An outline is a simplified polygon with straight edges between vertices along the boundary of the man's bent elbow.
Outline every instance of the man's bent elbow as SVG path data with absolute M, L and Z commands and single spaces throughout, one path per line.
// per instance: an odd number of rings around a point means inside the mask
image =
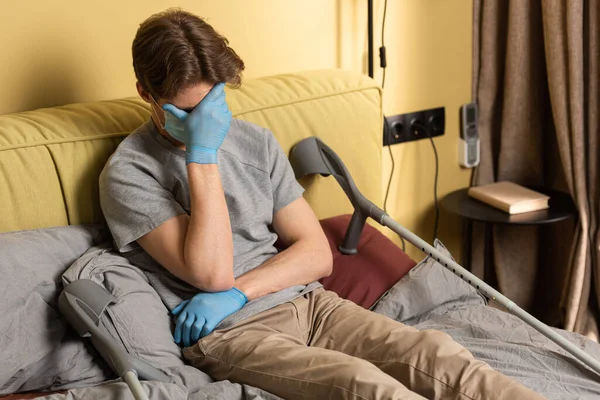
M 324 278 L 330 276 L 333 271 L 333 256 L 331 251 L 329 247 L 329 245 L 327 245 L 327 247 L 322 250 L 321 253 L 321 273 L 322 277 L 318 279 Z
M 204 274 L 196 273 L 192 274 L 191 278 L 189 283 L 198 289 L 208 292 L 218 292 L 227 291 L 233 288 L 235 281 L 232 271 L 231 273 L 221 274 Z

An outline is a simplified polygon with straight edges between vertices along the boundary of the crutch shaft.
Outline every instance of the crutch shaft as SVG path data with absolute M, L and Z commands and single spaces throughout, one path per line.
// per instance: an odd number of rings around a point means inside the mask
M 401 236 L 422 251 L 439 262 L 443 266 L 458 276 L 485 296 L 497 302 L 505 308 L 509 312 L 515 315 L 561 347 L 600 375 L 600 362 L 586 353 L 580 348 L 575 345 L 545 324 L 537 319 L 479 278 L 439 251 L 409 230 L 405 228 L 387 215 L 384 215 L 379 222 Z

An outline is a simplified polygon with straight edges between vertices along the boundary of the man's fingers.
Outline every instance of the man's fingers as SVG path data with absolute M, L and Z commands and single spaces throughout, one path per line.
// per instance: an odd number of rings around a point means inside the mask
M 220 321 L 217 321 L 216 324 L 213 320 L 213 323 L 205 323 L 200 335 L 201 338 L 206 336 L 210 334 L 214 329 L 215 327 Z
M 232 114 L 231 111 L 227 105 L 228 104 L 224 104 L 221 109 L 224 115 L 225 115 L 229 118 L 231 118 Z
M 224 111 L 221 118 L 222 118 L 222 121 L 226 123 L 230 123 L 230 122 L 232 118 L 232 114 L 230 110 L 228 109 Z
M 184 121 L 187 119 L 188 113 L 178 108 L 172 104 L 167 104 L 163 105 L 162 109 L 168 112 L 169 112 L 173 115 L 178 119 L 182 121 Z
M 223 91 L 213 102 L 217 104 L 226 104 L 226 93 Z
M 205 318 L 201 316 L 201 317 L 197 318 L 193 325 L 192 326 L 191 335 L 191 339 L 192 345 L 196 343 L 200 338 L 201 336 L 201 332 L 204 327 L 206 323 L 206 319 Z
M 191 346 L 192 342 L 191 341 L 191 332 L 192 326 L 195 321 L 196 317 L 195 314 L 190 313 L 185 321 L 183 325 L 183 329 L 182 336 L 184 346 L 187 347 Z
M 224 95 L 224 90 L 225 84 L 221 82 L 216 84 L 215 84 L 211 90 L 208 94 L 202 101 L 205 102 L 211 102 L 217 100 L 223 93 Z
M 177 315 L 181 312 L 186 305 L 188 304 L 189 300 L 184 300 L 186 301 L 181 302 L 178 306 L 171 311 L 172 314 L 176 316 Z
M 174 339 L 175 343 L 181 343 L 183 330 L 183 325 L 187 317 L 187 314 L 184 310 L 178 317 L 176 323 L 175 331 L 174 332 Z

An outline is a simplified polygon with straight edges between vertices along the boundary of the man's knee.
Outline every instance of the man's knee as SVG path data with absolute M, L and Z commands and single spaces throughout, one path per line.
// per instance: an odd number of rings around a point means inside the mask
M 437 330 L 424 330 L 419 332 L 420 338 L 416 346 L 412 347 L 414 354 L 410 358 L 421 360 L 417 363 L 422 365 L 422 360 L 431 366 L 430 362 L 436 363 L 442 359 L 447 358 L 461 357 L 463 360 L 472 359 L 472 354 L 464 347 L 457 342 L 448 334 Z
M 444 332 L 436 330 L 424 330 L 419 332 L 423 335 L 422 341 L 425 346 L 429 346 L 433 348 L 442 347 L 446 347 L 450 346 L 453 347 L 462 348 L 450 335 Z

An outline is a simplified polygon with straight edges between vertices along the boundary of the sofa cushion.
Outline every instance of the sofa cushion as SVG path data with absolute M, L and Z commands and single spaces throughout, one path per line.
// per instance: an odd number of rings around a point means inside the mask
M 336 292 L 340 297 L 350 300 L 363 307 L 368 309 L 397 282 L 417 264 L 404 252 L 389 239 L 376 229 L 366 223 L 357 247 L 358 253 L 354 255 L 344 255 L 337 249 L 343 239 L 352 215 L 342 215 L 321 220 L 321 225 L 328 239 L 333 255 L 333 273 L 320 281 L 326 289 Z
M 103 219 L 98 200 L 98 177 L 108 158 L 124 137 L 150 118 L 149 105 L 138 97 L 91 103 L 82 103 L 5 115 L 0 115 L 0 201 L 0 232 L 89 223 L 102 223 Z M 363 74 L 339 70 L 325 70 L 249 79 L 237 90 L 227 89 L 227 100 L 234 117 L 254 123 L 271 130 L 286 153 L 299 141 L 310 136 L 318 136 L 338 153 L 345 163 L 362 193 L 375 203 L 381 203 L 381 148 L 382 112 L 381 89 L 377 83 Z M 306 190 L 305 197 L 319 217 L 323 218 L 351 211 L 351 206 L 342 190 L 330 179 L 312 177 L 302 180 Z

